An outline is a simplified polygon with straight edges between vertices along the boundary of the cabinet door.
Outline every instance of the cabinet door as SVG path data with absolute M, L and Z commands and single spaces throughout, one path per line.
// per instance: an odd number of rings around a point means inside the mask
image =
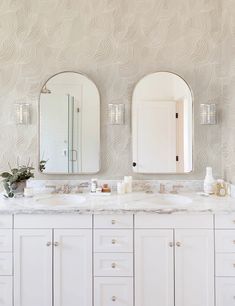
M 78 306 L 82 305 L 91 306 L 92 304 L 92 229 L 74 229 L 70 230 L 63 229 L 54 230 L 54 306 Z
M 34 229 L 19 229 L 15 230 L 14 243 L 14 249 L 15 253 L 14 258 L 14 267 L 15 271 L 14 284 L 14 306 L 52 306 L 52 230 Z
M 194 229 L 188 229 L 180 230 L 181 229 L 175 231 L 175 306 L 214 306 L 214 251 L 213 232 L 212 230 Z
M 234 306 L 235 304 L 235 278 L 227 277 L 218 277 L 220 278 L 216 278 L 216 306 Z
M 6 276 L 0 276 L 0 305 L 3 306 L 12 306 L 12 277 Z
M 154 230 L 150 229 L 142 230 L 137 229 L 135 232 L 135 306 L 155 306 L 159 305 L 164 306 L 174 306 L 174 270 L 173 263 L 174 259 L 173 236 L 173 230 Z
M 94 306 L 109 306 L 113 305 L 118 306 L 133 306 L 133 279 L 129 277 L 96 277 L 95 279 L 94 302 Z

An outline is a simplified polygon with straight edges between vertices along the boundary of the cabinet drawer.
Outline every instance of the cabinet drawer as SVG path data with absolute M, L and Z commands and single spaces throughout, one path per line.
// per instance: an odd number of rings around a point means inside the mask
M 153 228 L 151 229 L 158 228 L 158 229 L 165 228 L 170 228 L 181 229 L 188 228 L 186 229 L 194 228 L 198 228 L 213 229 L 213 216 L 211 215 L 193 215 L 187 214 L 167 215 L 165 214 L 161 215 L 151 214 L 147 215 L 145 214 L 141 215 L 141 214 L 135 216 L 135 228 Z
M 230 229 L 235 229 L 235 214 L 233 213 L 234 214 L 217 215 L 215 215 L 215 228 L 221 229 L 219 228 Z
M 12 277 L 10 276 L 0 276 L 0 305 L 7 306 L 12 306 Z
M 13 219 L 12 215 L 1 215 L 0 218 L 0 228 L 12 228 L 12 223 L 13 225 L 12 219 Z
M 30 215 L 16 215 L 14 219 L 14 228 L 39 228 L 37 229 L 44 228 L 42 229 L 49 228 L 61 228 L 59 229 L 68 228 L 92 228 L 92 216 L 90 215 L 75 215 L 69 214 L 63 215 L 32 215 L 28 214 Z
M 215 233 L 215 249 L 217 253 L 235 252 L 235 230 L 216 230 Z
M 231 253 L 233 254 L 216 254 L 216 276 L 228 276 L 232 277 L 233 275 L 235 278 L 235 254 Z
M 216 278 L 216 306 L 233 306 L 235 303 L 235 278 Z
M 94 306 L 109 306 L 113 305 L 118 306 L 133 306 L 133 279 L 131 278 L 125 278 L 117 277 L 113 278 L 109 277 L 97 277 L 99 278 L 95 278 L 94 302 Z
M 133 254 L 131 253 L 96 253 L 94 256 L 94 272 L 95 276 L 127 276 L 132 277 L 133 275 Z
M 128 228 L 133 228 L 133 215 L 95 215 L 94 218 L 94 228 Z
M 5 276 L 10 275 L 8 276 L 12 275 L 12 262 L 13 258 L 12 257 L 12 253 L 0 253 L 0 276 Z
M 0 229 L 0 252 L 11 252 L 12 250 L 12 230 L 8 229 Z
M 126 230 L 122 229 L 116 230 L 101 230 L 98 229 L 94 231 L 94 251 L 97 252 L 133 252 L 133 230 Z

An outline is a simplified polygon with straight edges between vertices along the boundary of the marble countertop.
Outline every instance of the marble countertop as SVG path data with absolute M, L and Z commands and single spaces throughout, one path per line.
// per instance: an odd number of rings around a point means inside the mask
M 197 193 L 181 193 L 176 195 L 172 194 L 166 194 L 138 192 L 122 195 L 113 194 L 111 195 L 92 195 L 84 193 L 84 194 L 55 195 L 49 194 L 39 195 L 32 198 L 21 198 L 5 199 L 4 197 L 0 198 L 0 214 L 119 214 L 128 213 L 132 214 L 143 213 L 169 214 L 178 213 L 210 213 L 214 214 L 221 213 L 235 213 L 235 199 L 230 197 L 204 196 Z

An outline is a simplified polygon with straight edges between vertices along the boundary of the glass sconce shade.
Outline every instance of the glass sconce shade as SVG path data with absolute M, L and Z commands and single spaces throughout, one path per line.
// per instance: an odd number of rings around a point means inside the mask
M 216 104 L 200 104 L 200 124 L 205 125 L 215 125 L 217 122 L 217 111 Z
M 125 118 L 125 105 L 123 104 L 109 104 L 108 107 L 108 111 L 109 123 L 113 125 L 120 125 L 124 124 Z
M 15 120 L 17 125 L 28 125 L 30 122 L 30 104 L 24 103 L 16 103 L 15 106 Z

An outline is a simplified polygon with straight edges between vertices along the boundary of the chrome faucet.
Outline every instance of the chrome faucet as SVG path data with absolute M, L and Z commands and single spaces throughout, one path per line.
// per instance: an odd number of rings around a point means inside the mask
M 83 182 L 77 185 L 77 189 L 76 192 L 79 193 L 83 193 L 83 188 L 87 188 L 91 185 L 90 184 L 89 182 Z

